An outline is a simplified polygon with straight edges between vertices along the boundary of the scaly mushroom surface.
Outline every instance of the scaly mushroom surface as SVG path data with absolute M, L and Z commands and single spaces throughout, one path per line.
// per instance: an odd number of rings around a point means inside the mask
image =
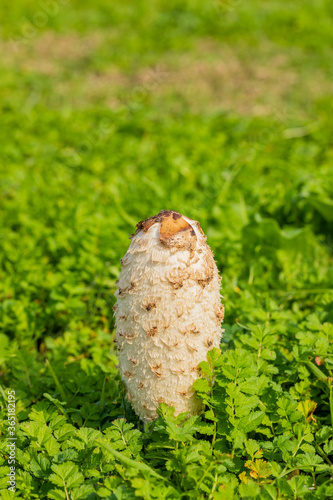
M 121 375 L 127 389 L 127 394 L 134 410 L 145 423 L 157 418 L 156 409 L 160 403 L 164 402 L 175 407 L 175 415 L 189 410 L 190 415 L 199 413 L 202 408 L 201 402 L 196 396 L 192 387 L 194 382 L 200 375 L 198 364 L 206 358 L 207 352 L 214 347 L 219 347 L 222 332 L 221 325 L 225 311 L 221 304 L 220 285 L 221 279 L 211 251 L 199 223 L 173 211 L 163 210 L 159 214 L 139 223 L 126 253 L 121 260 L 122 267 L 115 296 L 117 300 L 114 309 L 116 320 L 116 339 Z

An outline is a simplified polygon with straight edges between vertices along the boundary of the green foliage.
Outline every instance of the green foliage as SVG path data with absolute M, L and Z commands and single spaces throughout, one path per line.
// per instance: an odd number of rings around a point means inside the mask
M 331 1 L 294 2 L 287 6 L 276 0 L 155 1 L 56 0 L 41 2 L 3 0 L 7 12 L 0 33 L 1 62 L 0 199 L 0 495 L 4 500 L 21 499 L 86 500 L 177 499 L 238 500 L 327 499 L 333 497 L 333 294 L 332 235 L 333 225 L 332 114 L 331 91 L 333 30 Z M 143 426 L 127 401 L 117 366 L 112 309 L 120 263 L 135 223 L 164 209 L 174 209 L 200 221 L 223 277 L 223 301 L 227 309 L 221 348 L 210 351 L 193 388 L 206 405 L 200 416 L 174 415 L 174 408 L 160 404 L 157 421 Z M 269 81 L 268 112 L 261 101 L 240 107 L 236 94 L 230 94 L 231 108 L 216 105 L 228 92 L 229 71 L 232 89 L 255 74 L 257 83 Z M 8 492 L 8 388 L 16 392 L 16 493 Z M 201 88 L 218 87 L 211 106 L 196 107 Z M 225 62 L 227 73 L 222 95 L 207 59 L 217 62 L 219 80 Z M 172 87 L 176 69 L 189 88 Z M 200 71 L 185 72 L 190 60 L 195 61 Z M 105 85 L 105 95 L 92 93 Z M 158 94 L 170 84 L 171 91 Z

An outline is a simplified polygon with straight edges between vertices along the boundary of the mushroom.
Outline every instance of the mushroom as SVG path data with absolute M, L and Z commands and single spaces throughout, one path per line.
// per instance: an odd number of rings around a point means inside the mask
M 121 372 L 133 409 L 145 423 L 157 418 L 156 409 L 161 401 L 173 406 L 176 414 L 188 411 L 190 416 L 202 411 L 202 403 L 196 396 L 192 388 L 194 382 L 200 375 L 198 364 L 206 358 L 207 352 L 214 347 L 218 348 L 222 334 L 221 325 L 224 315 L 224 310 L 221 304 L 220 285 L 221 279 L 211 251 L 199 223 L 186 217 L 175 211 L 163 210 L 159 214 L 138 223 L 126 255 L 121 260 L 122 266 L 115 295 L 117 300 L 115 310 L 119 364 Z

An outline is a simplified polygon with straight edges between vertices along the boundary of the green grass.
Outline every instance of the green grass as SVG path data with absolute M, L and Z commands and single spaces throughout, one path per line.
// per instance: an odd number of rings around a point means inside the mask
M 333 228 L 332 59 L 332 2 L 318 0 L 306 3 L 296 0 L 285 6 L 280 1 L 137 1 L 107 2 L 103 0 L 36 2 L 19 0 L 2 2 L 7 11 L 0 33 L 0 100 L 2 123 L 0 130 L 0 375 L 0 486 L 2 499 L 199 499 L 230 500 L 239 498 L 324 500 L 333 496 L 332 473 L 333 451 L 333 299 L 332 232 Z M 221 352 L 212 351 L 194 388 L 207 405 L 204 415 L 186 420 L 162 404 L 157 421 L 144 429 L 127 402 L 117 366 L 112 308 L 121 261 L 136 223 L 164 209 L 173 209 L 201 222 L 224 280 L 222 290 L 226 312 Z M 8 426 L 7 389 L 16 392 L 16 493 L 8 492 Z

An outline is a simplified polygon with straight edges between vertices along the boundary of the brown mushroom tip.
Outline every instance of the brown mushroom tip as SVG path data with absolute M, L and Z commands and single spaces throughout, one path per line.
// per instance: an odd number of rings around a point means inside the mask
M 136 225 L 136 230 L 134 234 L 134 237 L 139 231 L 144 230 L 142 231 L 147 232 L 152 225 L 158 222 L 161 222 L 164 218 L 172 216 L 175 220 L 181 218 L 182 216 L 181 214 L 175 211 L 169 210 L 163 210 L 158 213 L 158 214 L 141 221 Z
M 163 217 L 161 224 L 160 231 L 160 239 L 161 243 L 169 247 L 174 247 L 191 249 L 195 248 L 197 238 L 194 230 L 190 223 L 185 220 L 180 214 L 174 212 Z
M 197 236 L 195 231 L 191 224 L 185 220 L 184 216 L 178 212 L 171 210 L 161 210 L 158 214 L 139 222 L 136 227 L 136 231 L 133 236 L 135 236 L 141 231 L 147 232 L 150 228 L 150 227 L 156 223 L 161 223 L 160 232 L 160 239 L 161 243 L 169 247 L 186 248 L 190 250 L 194 249 L 196 245 Z M 200 232 L 203 234 L 200 225 L 196 223 Z

